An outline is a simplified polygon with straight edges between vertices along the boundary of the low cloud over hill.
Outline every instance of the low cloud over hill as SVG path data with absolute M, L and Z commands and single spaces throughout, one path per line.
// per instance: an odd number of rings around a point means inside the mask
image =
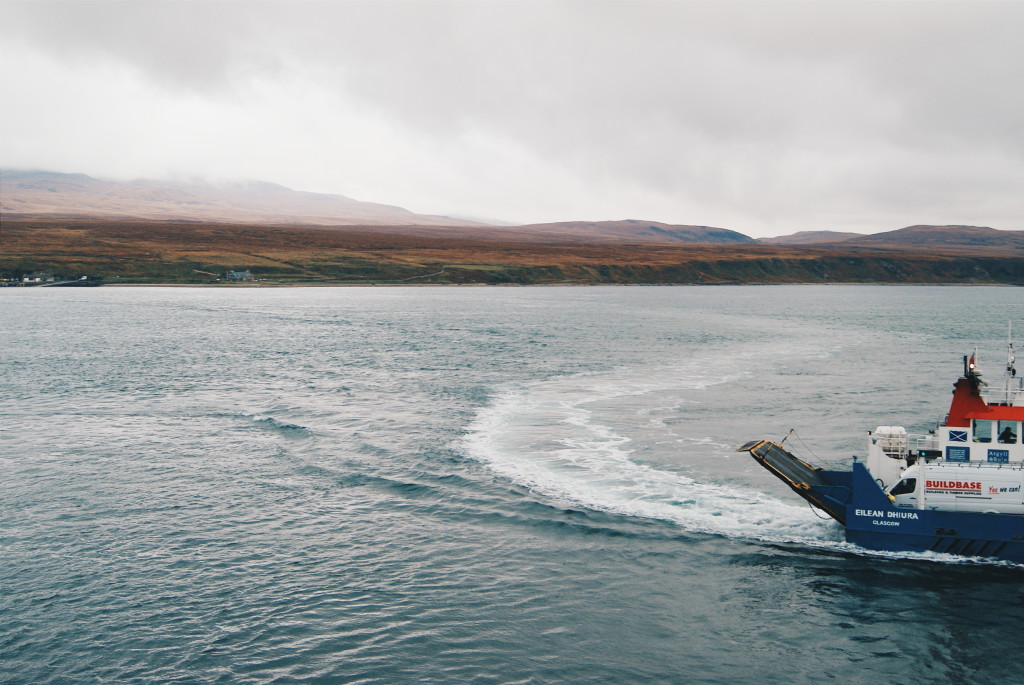
M 475 222 L 447 217 L 415 214 L 400 207 L 359 201 L 341 195 L 304 192 L 265 182 L 214 184 L 202 182 L 170 182 L 146 180 L 123 182 L 100 180 L 81 174 L 4 170 L 0 176 L 0 209 L 5 215 L 40 216 L 69 216 L 92 218 L 210 221 L 245 223 L 297 223 L 313 225 L 467 225 Z

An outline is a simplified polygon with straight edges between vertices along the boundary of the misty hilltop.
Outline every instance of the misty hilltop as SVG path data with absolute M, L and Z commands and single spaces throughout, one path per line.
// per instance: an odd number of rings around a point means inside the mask
M 86 175 L 36 171 L 2 170 L 0 174 L 0 209 L 5 215 L 127 219 L 208 221 L 242 223 L 333 225 L 422 225 L 451 226 L 472 225 L 476 222 L 441 216 L 415 214 L 401 207 L 360 201 L 341 195 L 298 191 L 272 183 L 254 182 L 216 184 L 200 181 L 178 182 L 143 180 L 123 182 L 96 179 Z

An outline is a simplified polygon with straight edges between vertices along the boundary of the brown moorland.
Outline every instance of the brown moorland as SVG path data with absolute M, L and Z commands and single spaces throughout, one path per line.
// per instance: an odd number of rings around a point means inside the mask
M 44 270 L 72 277 L 83 275 L 102 277 L 106 283 L 212 283 L 229 270 L 247 270 L 270 283 L 508 283 L 531 284 L 589 283 L 719 284 L 728 283 L 1024 283 L 1024 246 L 933 245 L 924 252 L 920 246 L 842 244 L 797 247 L 756 243 L 709 244 L 695 243 L 594 243 L 531 241 L 527 232 L 503 233 L 488 231 L 485 238 L 474 238 L 463 229 L 444 227 L 323 227 L 210 223 L 6 218 L 0 230 L 0 271 L 9 275 Z

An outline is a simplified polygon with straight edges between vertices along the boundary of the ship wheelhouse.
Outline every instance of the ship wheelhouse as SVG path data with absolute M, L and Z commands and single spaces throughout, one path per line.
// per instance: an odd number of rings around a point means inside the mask
M 887 489 L 899 482 L 904 471 L 917 462 L 993 468 L 1024 469 L 1024 378 L 1017 377 L 1011 343 L 1004 378 L 998 387 L 992 388 L 984 381 L 976 363 L 976 354 L 964 358 L 964 375 L 955 383 L 949 412 L 944 423 L 925 435 L 908 434 L 902 426 L 880 426 L 870 434 L 866 465 L 879 484 Z
M 1024 462 L 1024 433 L 1021 428 L 1024 421 L 1024 379 L 1017 377 L 1011 342 L 1008 352 L 1006 368 L 1001 384 L 992 388 L 984 381 L 975 361 L 975 355 L 965 359 L 965 374 L 955 383 L 953 399 L 945 424 L 937 429 L 940 440 L 941 456 L 945 462 L 1004 464 Z

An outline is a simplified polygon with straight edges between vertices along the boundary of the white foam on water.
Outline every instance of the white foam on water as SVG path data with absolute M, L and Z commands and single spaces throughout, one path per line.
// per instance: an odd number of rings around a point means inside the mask
M 505 392 L 479 412 L 463 442 L 468 453 L 498 473 L 545 496 L 567 500 L 593 509 L 633 516 L 672 521 L 688 531 L 783 542 L 834 543 L 842 537 L 836 523 L 821 519 L 803 503 L 788 503 L 756 491 L 649 466 L 633 458 L 632 442 L 645 436 L 625 434 L 613 426 L 615 416 L 648 416 L 650 412 L 638 406 L 647 394 L 663 406 L 678 406 L 679 400 L 662 397 L 703 390 L 713 385 L 739 381 L 746 375 L 734 359 L 698 360 L 660 369 L 620 370 L 606 374 L 557 377 Z M 702 435 L 691 438 L 714 452 L 722 446 Z M 643 430 L 646 419 L 629 430 Z

